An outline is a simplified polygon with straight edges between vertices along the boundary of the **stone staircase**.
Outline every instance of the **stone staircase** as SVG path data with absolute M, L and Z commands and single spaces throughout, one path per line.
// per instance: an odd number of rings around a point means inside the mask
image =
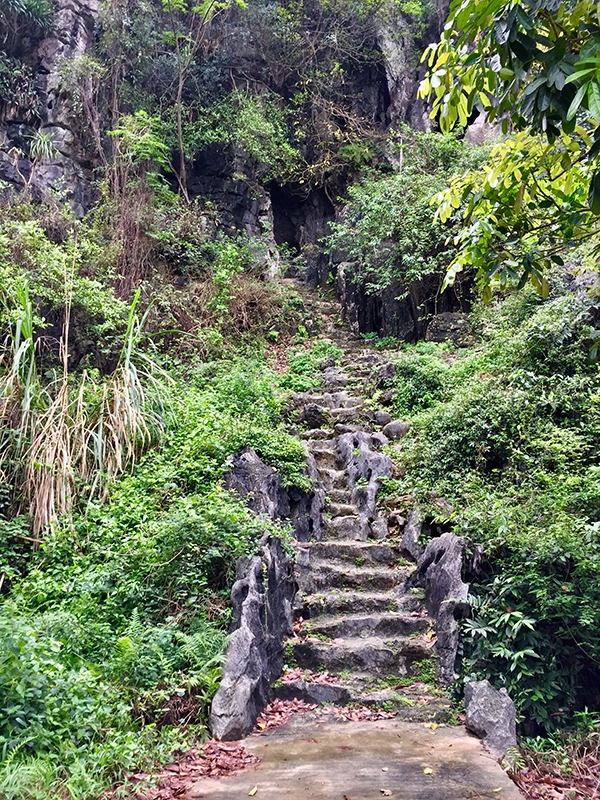
M 383 479 L 392 477 L 393 463 L 381 448 L 394 442 L 381 430 L 387 426 L 394 433 L 401 429 L 384 409 L 376 408 L 367 400 L 377 392 L 379 401 L 389 400 L 389 379 L 393 374 L 389 352 L 378 350 L 355 338 L 339 320 L 339 304 L 307 293 L 305 302 L 320 325 L 321 337 L 335 343 L 343 350 L 342 364 L 324 366 L 320 388 L 294 395 L 299 424 L 299 431 L 313 457 L 326 498 L 324 534 L 320 540 L 297 544 L 297 577 L 300 589 L 296 612 L 301 623 L 296 637 L 288 642 L 288 659 L 307 672 L 305 678 L 283 683 L 276 689 L 280 698 L 345 705 L 352 703 L 394 709 L 405 719 L 440 722 L 448 717 L 449 703 L 444 694 L 431 686 L 434 673 L 434 637 L 421 595 L 418 590 L 404 591 L 404 585 L 415 565 L 403 544 L 403 530 L 397 525 L 390 529 L 386 516 L 375 501 Z M 335 674 L 330 683 L 313 680 L 310 673 Z

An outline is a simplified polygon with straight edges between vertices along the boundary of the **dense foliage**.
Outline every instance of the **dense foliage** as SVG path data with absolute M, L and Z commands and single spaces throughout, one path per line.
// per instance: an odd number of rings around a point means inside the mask
M 118 266 L 124 243 L 111 225 L 115 208 L 108 197 L 80 221 L 59 205 L 16 201 L 6 204 L 0 230 L 1 322 L 5 337 L 0 350 L 0 592 L 0 707 L 0 794 L 8 798 L 93 797 L 127 773 L 145 769 L 194 736 L 204 736 L 207 707 L 217 687 L 229 616 L 228 599 L 238 557 L 253 552 L 264 530 L 287 531 L 255 517 L 240 500 L 224 491 L 220 483 L 233 454 L 249 446 L 279 471 L 284 485 L 308 490 L 304 446 L 285 431 L 281 413 L 287 376 L 280 378 L 265 366 L 265 340 L 291 335 L 302 314 L 302 304 L 294 294 L 264 282 L 265 246 L 263 241 L 221 236 L 197 206 L 183 207 L 151 190 L 141 208 L 146 225 L 136 240 L 147 261 L 131 302 L 121 300 L 126 264 Z M 296 345 L 300 361 L 288 373 L 310 382 L 327 352 L 312 351 L 301 335 Z
M 596 664 L 600 654 L 600 642 L 597 635 L 600 610 L 597 576 L 599 567 L 600 467 L 596 445 L 600 421 L 598 365 L 588 358 L 596 308 L 584 293 L 573 294 L 555 277 L 549 299 L 542 302 L 534 292 L 497 299 L 489 308 L 481 307 L 474 318 L 476 344 L 461 350 L 426 343 L 409 349 L 398 363 L 398 410 L 411 418 L 411 433 L 400 459 L 405 473 L 397 493 L 413 493 L 429 514 L 435 529 L 452 529 L 484 547 L 484 563 L 472 582 L 473 617 L 463 624 L 461 670 L 464 680 L 487 677 L 508 688 L 524 720 L 547 731 L 573 720 L 573 712 L 595 706 L 597 693 Z
M 473 110 L 479 110 L 489 121 L 501 121 L 504 134 L 511 128 L 524 132 L 514 141 L 498 148 L 494 161 L 484 170 L 454 183 L 450 191 L 440 196 L 442 220 L 454 213 L 468 222 L 459 243 L 467 243 L 466 252 L 454 261 L 449 281 L 466 265 L 477 267 L 482 284 L 532 281 L 538 291 L 545 292 L 544 274 L 562 257 L 558 254 L 589 240 L 596 253 L 600 206 L 600 181 L 598 174 L 600 99 L 600 33 L 596 5 L 590 1 L 560 3 L 539 1 L 516 4 L 506 2 L 476 3 L 454 0 L 441 40 L 426 50 L 429 72 L 421 87 L 422 95 L 433 97 L 432 116 L 438 117 L 443 131 L 458 125 L 465 126 Z
M 441 279 L 456 252 L 447 242 L 453 230 L 436 219 L 431 203 L 432 196 L 443 189 L 450 177 L 479 164 L 485 155 L 485 148 L 473 147 L 453 135 L 419 134 L 406 129 L 398 144 L 399 169 L 386 174 L 374 172 L 349 188 L 349 202 L 345 208 L 341 221 L 331 225 L 332 233 L 328 240 L 329 251 L 341 253 L 353 266 L 353 280 L 362 284 L 368 293 L 376 293 L 395 283 L 406 289 L 413 282 L 433 275 Z
M 260 535 L 275 526 L 256 517 L 218 485 L 232 454 L 249 445 L 280 471 L 285 484 L 306 488 L 303 445 L 288 435 L 278 421 L 280 402 L 273 394 L 274 377 L 258 363 L 214 363 L 189 376 L 186 387 L 171 388 L 172 423 L 165 434 L 163 447 L 147 456 L 132 473 L 113 484 L 105 501 L 89 501 L 84 512 L 60 521 L 46 533 L 41 547 L 33 552 L 17 545 L 27 534 L 26 517 L 0 520 L 3 549 L 0 570 L 5 590 L 10 589 L 0 614 L 0 702 L 4 711 L 0 731 L 4 761 L 0 785 L 8 797 L 25 797 L 38 783 L 46 791 L 68 790 L 72 797 L 91 797 L 126 771 L 148 767 L 155 758 L 165 757 L 183 736 L 202 735 L 205 710 L 216 688 L 228 614 L 228 597 L 237 557 L 254 551 Z M 195 723 L 186 733 L 175 734 L 170 726 L 182 722 Z M 19 787 L 11 795 L 11 780 Z

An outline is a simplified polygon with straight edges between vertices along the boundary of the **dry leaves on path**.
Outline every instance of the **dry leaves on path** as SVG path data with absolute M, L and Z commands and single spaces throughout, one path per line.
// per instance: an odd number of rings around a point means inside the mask
M 600 770 L 597 764 L 591 765 L 589 774 L 564 778 L 549 774 L 545 774 L 536 768 L 527 768 L 511 775 L 512 778 L 527 800 L 600 800 Z
M 276 728 L 288 722 L 294 713 L 313 711 L 316 706 L 297 699 L 291 700 L 274 699 L 264 710 L 258 717 L 255 728 L 255 732 L 262 733 Z
M 326 672 L 314 672 L 310 670 L 297 667 L 285 672 L 280 679 L 282 683 L 290 683 L 302 680 L 308 683 L 329 684 L 339 684 L 340 680 L 339 676 Z
M 146 789 L 135 794 L 136 800 L 181 800 L 194 781 L 204 778 L 221 778 L 233 774 L 246 767 L 258 764 L 261 760 L 237 743 L 225 743 L 211 740 L 186 752 L 176 761 L 166 766 L 158 776 L 158 786 Z M 148 776 L 141 774 L 137 779 L 141 780 Z M 136 779 L 135 775 L 131 778 Z
M 328 715 L 341 716 L 351 721 L 376 721 L 380 720 L 391 719 L 397 716 L 397 711 L 388 712 L 364 706 L 354 707 L 343 707 L 323 705 L 316 712 L 321 715 Z

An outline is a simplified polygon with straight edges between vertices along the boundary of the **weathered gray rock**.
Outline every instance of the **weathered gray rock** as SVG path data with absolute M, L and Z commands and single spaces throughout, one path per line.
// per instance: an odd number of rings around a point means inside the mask
M 377 388 L 383 388 L 389 385 L 390 381 L 392 381 L 396 375 L 396 365 L 390 361 L 385 363 L 376 369 L 374 381 Z
M 348 383 L 348 376 L 340 367 L 332 366 L 323 370 L 322 379 L 323 386 L 329 391 L 339 389 L 345 387 Z
M 457 345 L 468 343 L 469 335 L 468 316 L 465 312 L 443 312 L 435 316 L 430 323 L 425 337 L 426 341 L 439 342 L 450 341 Z
M 281 490 L 281 478 L 275 469 L 265 464 L 252 448 L 247 448 L 234 456 L 232 460 L 232 468 L 225 478 L 225 485 L 227 489 L 233 490 L 246 500 L 255 513 L 266 516 L 274 520 L 284 516 L 288 510 L 285 495 Z
M 381 540 L 386 538 L 388 534 L 388 526 L 386 520 L 382 517 L 374 519 L 371 523 L 371 530 L 372 536 L 376 539 Z
M 415 507 L 410 514 L 408 521 L 404 529 L 401 544 L 403 554 L 418 562 L 424 550 L 418 541 L 421 533 L 422 523 L 419 509 Z
M 371 533 L 371 523 L 379 517 L 376 508 L 376 496 L 380 486 L 379 479 L 383 477 L 391 477 L 393 469 L 392 461 L 388 456 L 374 449 L 371 435 L 365 432 L 358 432 L 343 434 L 338 437 L 338 445 L 339 461 L 345 468 L 348 478 L 348 484 L 352 492 L 352 501 L 358 507 L 360 515 L 360 538 L 366 540 Z
M 377 432 L 372 434 L 371 438 L 373 446 L 377 449 L 379 449 L 383 446 L 386 446 L 389 442 L 388 438 L 381 432 Z
M 466 539 L 449 532 L 431 540 L 419 560 L 415 571 L 406 582 L 406 590 L 417 586 L 424 589 L 428 612 L 436 621 L 435 627 L 437 636 L 436 649 L 438 660 L 439 681 L 443 684 L 449 684 L 457 680 L 454 668 L 459 637 L 458 619 L 467 615 L 469 607 L 468 600 L 468 584 L 464 583 L 461 576 L 466 547 Z
M 492 753 L 502 759 L 508 749 L 517 747 L 516 728 L 516 716 L 514 704 L 505 688 L 496 691 L 487 680 L 483 680 L 469 683 L 465 687 L 465 695 L 466 727 L 480 738 Z
M 66 192 L 76 215 L 82 216 L 91 199 L 89 184 L 92 176 L 90 171 L 82 166 L 90 161 L 90 154 L 84 152 L 80 138 L 81 120 L 74 110 L 76 104 L 74 94 L 65 87 L 64 66 L 67 61 L 74 62 L 83 57 L 93 42 L 94 21 L 98 13 L 98 0 L 58 0 L 53 24 L 50 33 L 38 46 L 36 55 L 38 64 L 36 82 L 41 102 L 42 130 L 51 140 L 56 153 L 53 158 L 37 165 L 32 175 L 30 162 L 25 158 L 20 160 L 19 169 L 29 182 L 33 196 L 46 198 L 52 189 Z M 28 147 L 21 140 L 25 127 L 8 122 L 0 125 L 0 177 L 19 189 L 23 186 L 23 181 L 11 164 L 12 160 L 11 149 L 15 146 L 27 152 Z
M 246 448 L 233 457 L 231 469 L 225 477 L 224 483 L 227 488 L 236 492 L 247 501 L 248 506 L 257 514 L 266 516 L 273 520 L 288 519 L 293 523 L 295 538 L 299 541 L 306 541 L 320 538 L 323 527 L 323 514 L 325 502 L 324 489 L 320 486 L 317 468 L 313 456 L 309 454 L 307 458 L 307 474 L 312 479 L 313 487 L 308 493 L 293 487 L 282 488 L 280 476 L 275 469 L 265 464 L 252 448 Z
M 390 101 L 387 111 L 392 128 L 397 130 L 407 123 L 413 128 L 419 130 L 429 130 L 431 125 L 424 102 L 418 98 L 416 88 L 420 77 L 412 57 L 415 47 L 414 35 L 406 17 L 398 7 L 390 6 L 377 19 L 377 31 L 378 43 L 384 55 L 384 62 Z
M 386 437 L 393 440 L 398 440 L 406 436 L 409 429 L 409 423 L 399 420 L 393 420 L 384 426 L 383 432 Z
M 296 699 L 311 703 L 318 704 L 324 703 L 328 704 L 343 705 L 347 704 L 351 698 L 351 693 L 347 687 L 337 684 L 326 684 L 309 682 L 302 680 L 286 683 L 276 688 L 275 693 L 278 698 L 285 700 L 292 700 Z
M 292 559 L 285 551 L 279 539 L 267 533 L 260 541 L 261 555 L 239 559 L 237 567 L 237 578 L 231 593 L 234 614 L 233 631 L 227 649 L 221 684 L 212 702 L 210 722 L 213 737 L 226 741 L 240 739 L 252 731 L 258 715 L 272 697 L 271 684 L 281 673 L 283 662 L 283 638 L 292 634 L 292 604 L 296 589 Z
M 327 409 L 322 406 L 315 403 L 308 403 L 302 409 L 300 415 L 300 420 L 310 429 L 326 428 L 330 420 L 330 419 Z
M 379 410 L 374 413 L 375 422 L 382 427 L 383 427 L 392 421 L 392 417 L 390 413 L 383 410 Z

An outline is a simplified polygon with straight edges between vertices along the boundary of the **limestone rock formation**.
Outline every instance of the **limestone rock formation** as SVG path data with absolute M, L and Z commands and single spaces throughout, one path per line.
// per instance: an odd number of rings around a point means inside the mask
M 403 554 L 408 556 L 417 562 L 423 553 L 423 548 L 418 542 L 422 526 L 420 513 L 418 508 L 413 508 L 402 535 L 401 546 Z
M 234 491 L 247 500 L 247 504 L 255 513 L 266 516 L 273 520 L 290 520 L 294 526 L 295 538 L 299 541 L 307 541 L 312 538 L 319 538 L 322 526 L 322 517 L 324 505 L 324 491 L 319 485 L 314 459 L 309 455 L 307 459 L 307 472 L 313 483 L 312 491 L 306 492 L 291 487 L 287 488 L 281 486 L 281 478 L 275 469 L 266 465 L 252 448 L 246 448 L 234 457 L 231 468 L 225 478 L 225 487 Z
M 93 40 L 94 22 L 98 13 L 98 0 L 58 0 L 56 16 L 50 33 L 39 45 L 37 52 L 38 64 L 36 78 L 41 102 L 42 132 L 49 136 L 56 151 L 55 157 L 38 165 L 32 175 L 30 162 L 21 158 L 20 170 L 31 183 L 31 189 L 34 195 L 45 197 L 50 189 L 66 192 L 76 215 L 81 216 L 89 203 L 89 180 L 91 176 L 84 166 L 89 160 L 89 154 L 84 153 L 76 131 L 80 122 L 75 117 L 73 107 L 74 101 L 73 90 L 66 91 L 62 71 L 67 60 L 73 62 L 85 54 Z M 20 188 L 23 182 L 14 167 L 14 147 L 24 149 L 26 128 L 19 119 L 10 119 L 0 124 L 0 178 Z
M 465 690 L 466 727 L 480 738 L 492 753 L 499 758 L 503 758 L 509 748 L 517 748 L 516 729 L 516 714 L 514 704 L 505 688 L 497 690 L 486 680 L 467 683 Z
M 392 463 L 389 457 L 373 448 L 372 435 L 362 431 L 339 435 L 337 442 L 337 448 L 339 455 L 339 464 L 345 468 L 348 478 L 348 484 L 352 491 L 352 501 L 358 509 L 360 515 L 359 538 L 365 541 L 370 534 L 374 534 L 375 538 L 380 539 L 387 537 L 387 525 L 378 513 L 376 506 L 376 496 L 380 486 L 380 479 L 392 477 Z
M 293 560 L 284 550 L 280 540 L 267 533 L 260 541 L 261 555 L 239 560 L 237 567 L 237 579 L 232 590 L 232 602 L 234 614 L 233 632 L 225 653 L 226 658 L 220 687 L 213 700 L 210 718 L 210 725 L 214 737 L 225 741 L 239 739 L 252 732 L 257 716 L 271 698 L 271 685 L 281 672 L 283 664 L 283 639 L 292 633 L 292 604 L 296 589 L 293 570 Z
M 438 658 L 439 681 L 444 684 L 450 684 L 456 679 L 454 668 L 459 638 L 458 619 L 468 614 L 468 584 L 464 583 L 461 576 L 467 542 L 465 538 L 449 532 L 431 540 L 419 560 L 415 571 L 407 582 L 407 589 L 421 586 L 424 590 L 429 614 L 434 618 L 437 638 L 436 647 Z
M 397 440 L 401 439 L 407 434 L 409 427 L 409 423 L 399 420 L 392 420 L 383 427 L 383 433 L 388 439 Z
M 468 342 L 468 316 L 465 312 L 444 312 L 435 316 L 428 327 L 427 332 L 425 337 L 426 341 L 439 342 L 450 341 L 457 346 Z

